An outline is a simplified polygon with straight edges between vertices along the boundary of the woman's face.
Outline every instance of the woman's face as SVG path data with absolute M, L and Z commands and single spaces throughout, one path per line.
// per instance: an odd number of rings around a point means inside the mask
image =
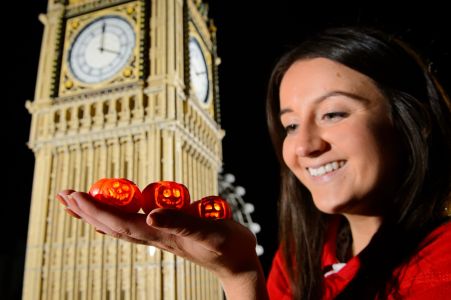
M 283 145 L 283 158 L 288 167 L 311 193 L 314 202 L 318 209 L 326 213 L 373 215 L 379 215 L 385 199 L 394 189 L 398 172 L 396 164 L 398 150 L 394 127 L 390 115 L 388 102 L 370 78 L 341 64 L 325 58 L 315 58 L 297 61 L 285 73 L 280 86 L 280 114 L 281 122 L 286 131 L 286 135 Z

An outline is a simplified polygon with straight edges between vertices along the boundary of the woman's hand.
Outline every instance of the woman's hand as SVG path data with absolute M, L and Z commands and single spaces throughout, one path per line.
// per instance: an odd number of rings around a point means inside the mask
M 255 251 L 256 243 L 255 236 L 244 226 L 232 220 L 209 220 L 192 216 L 182 211 L 171 209 L 156 209 L 147 215 L 139 213 L 133 214 L 122 212 L 115 208 L 95 201 L 89 194 L 66 189 L 58 194 L 57 199 L 66 206 L 66 211 L 71 215 L 91 224 L 98 232 L 131 242 L 147 245 L 151 245 L 170 252 L 176 255 L 187 259 L 208 269 L 217 275 L 222 283 L 228 299 L 265 299 L 266 294 L 262 269 Z

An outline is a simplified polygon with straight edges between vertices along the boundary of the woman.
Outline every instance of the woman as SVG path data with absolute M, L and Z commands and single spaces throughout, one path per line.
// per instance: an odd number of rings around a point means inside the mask
M 437 295 L 445 295 L 439 286 L 451 290 L 451 227 L 444 213 L 450 189 L 450 111 L 441 88 L 416 55 L 404 44 L 379 32 L 360 29 L 342 28 L 328 30 L 307 41 L 283 57 L 276 67 L 270 80 L 267 105 L 270 130 L 281 165 L 282 180 L 280 214 L 280 228 L 281 250 L 277 253 L 269 283 L 270 292 L 281 297 L 286 289 L 290 289 L 294 299 L 309 299 L 332 298 L 339 294 L 342 299 L 373 299 L 378 294 L 380 298 L 413 297 L 420 292 L 429 293 L 437 286 Z M 436 274 L 421 274 L 407 263 L 417 260 L 419 251 L 423 255 L 438 255 L 441 260 L 432 265 L 419 260 L 419 265 Z M 341 272 L 333 275 L 340 262 L 348 262 Z M 442 282 L 431 283 L 434 275 L 448 278 Z M 441 240 L 436 244 L 425 246 L 436 238 Z M 428 240 L 424 238 L 437 229 Z
M 444 213 L 450 190 L 450 111 L 441 88 L 419 59 L 407 46 L 376 31 L 354 28 L 339 28 L 327 30 L 313 37 L 282 57 L 272 73 L 268 93 L 268 123 L 277 154 L 281 162 L 280 247 L 275 257 L 266 288 L 260 264 L 254 250 L 255 242 L 253 235 L 244 227 L 232 221 L 210 222 L 193 218 L 178 211 L 158 209 L 147 215 L 126 216 L 93 202 L 86 193 L 63 191 L 58 197 L 72 215 L 80 217 L 104 233 L 133 242 L 154 245 L 191 260 L 215 272 L 222 283 L 228 299 L 345 299 L 424 299 L 426 295 L 444 299 L 451 294 L 451 224 Z M 233 251 L 238 243 L 242 251 Z

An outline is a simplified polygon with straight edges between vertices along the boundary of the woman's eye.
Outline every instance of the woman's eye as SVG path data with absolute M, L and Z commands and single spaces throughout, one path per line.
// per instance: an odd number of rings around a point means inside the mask
M 298 124 L 289 124 L 289 125 L 284 127 L 285 131 L 286 135 L 287 134 L 294 131 L 295 129 L 296 131 L 297 125 Z
M 338 120 L 344 118 L 349 114 L 345 112 L 331 112 L 323 115 L 322 119 L 325 120 Z

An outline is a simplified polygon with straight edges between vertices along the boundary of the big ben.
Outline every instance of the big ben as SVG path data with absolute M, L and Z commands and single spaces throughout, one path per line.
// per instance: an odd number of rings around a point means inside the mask
M 189 0 L 49 0 L 46 14 L 39 16 L 44 28 L 34 99 L 28 101 L 26 106 L 32 118 L 28 145 L 35 155 L 35 162 L 22 299 L 223 299 L 223 293 L 218 280 L 206 270 L 169 253 L 117 240 L 98 234 L 83 222 L 77 222 L 65 214 L 55 199 L 56 193 L 65 188 L 88 190 L 91 183 L 103 177 L 124 177 L 134 181 L 141 187 L 158 180 L 170 180 L 182 182 L 188 187 L 193 199 L 218 193 L 217 175 L 222 165 L 222 140 L 224 133 L 220 126 L 217 69 L 220 60 L 217 56 L 214 23 L 208 16 L 208 6 L 201 1 Z

